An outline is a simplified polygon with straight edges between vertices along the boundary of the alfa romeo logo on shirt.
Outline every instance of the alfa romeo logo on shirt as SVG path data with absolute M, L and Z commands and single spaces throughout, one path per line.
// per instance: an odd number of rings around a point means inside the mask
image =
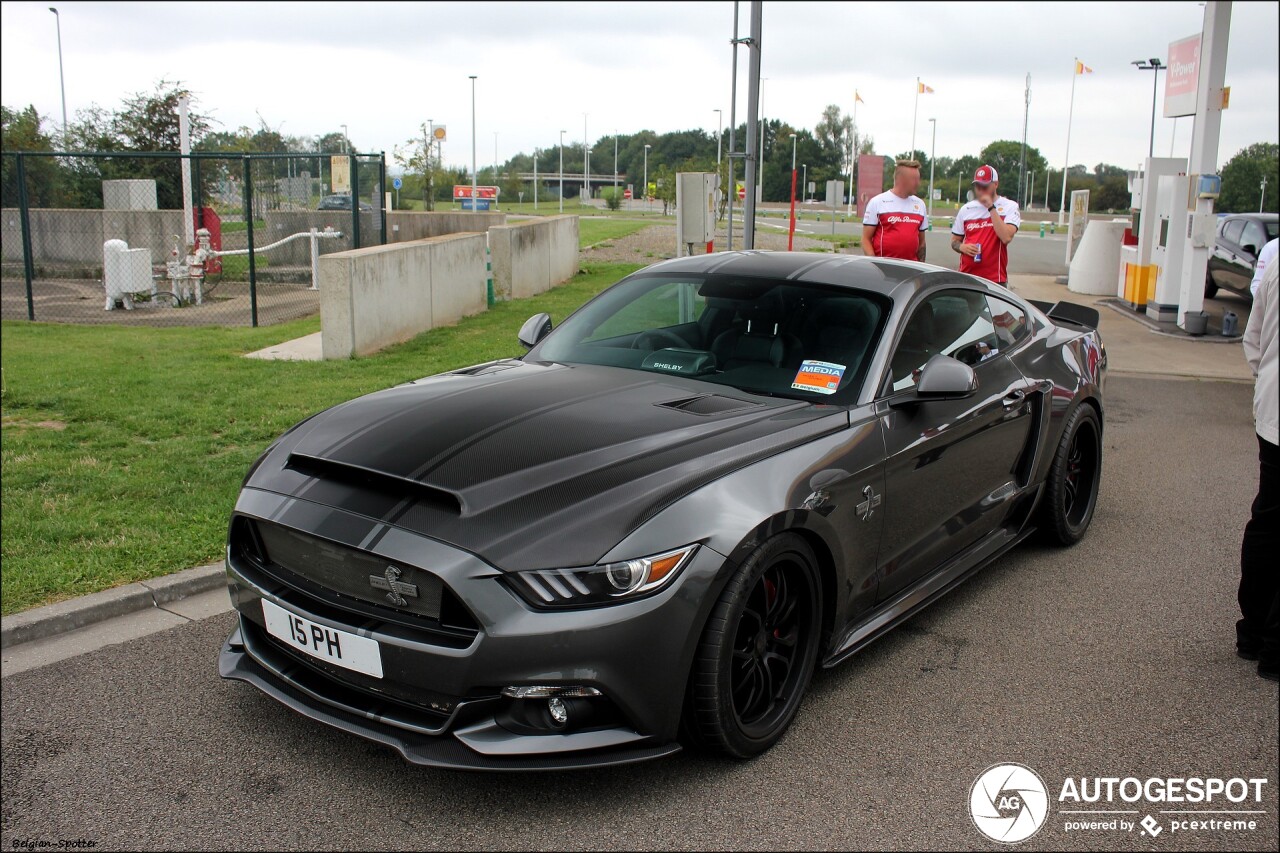
M 1013 763 L 996 764 L 983 772 L 975 781 L 971 789 L 969 806 L 972 819 L 977 829 L 991 840 L 1011 844 L 1023 841 L 1035 835 L 1045 823 L 1048 812 L 1048 799 L 1046 785 L 1037 773 L 1024 765 Z

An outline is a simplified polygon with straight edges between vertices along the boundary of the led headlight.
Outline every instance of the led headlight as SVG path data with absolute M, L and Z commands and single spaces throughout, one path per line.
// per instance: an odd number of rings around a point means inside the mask
M 679 549 L 648 557 L 582 568 L 550 569 L 516 572 L 507 575 L 510 586 L 529 603 L 538 607 L 578 607 L 614 603 L 651 593 L 668 583 L 691 558 L 698 546 L 691 545 Z

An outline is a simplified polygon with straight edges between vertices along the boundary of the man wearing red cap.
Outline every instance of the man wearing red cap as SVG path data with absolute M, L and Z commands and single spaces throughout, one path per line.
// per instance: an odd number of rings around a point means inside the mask
M 1019 208 L 1017 203 L 998 194 L 998 174 L 991 165 L 983 165 L 976 170 L 973 181 L 974 199 L 959 209 L 953 225 L 951 247 L 961 255 L 960 271 L 982 277 L 1002 285 L 1008 285 L 1008 245 L 1017 233 L 1021 221 Z

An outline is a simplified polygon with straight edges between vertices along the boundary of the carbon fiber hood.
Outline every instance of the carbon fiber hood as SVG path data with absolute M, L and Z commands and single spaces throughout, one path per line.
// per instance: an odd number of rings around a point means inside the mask
M 245 485 L 352 511 L 436 538 L 477 554 L 500 569 L 592 565 L 628 533 L 671 501 L 730 471 L 848 425 L 843 409 L 783 399 L 754 397 L 714 384 L 610 367 L 527 364 L 511 360 L 438 376 L 365 396 L 318 414 L 282 437 L 254 469 Z

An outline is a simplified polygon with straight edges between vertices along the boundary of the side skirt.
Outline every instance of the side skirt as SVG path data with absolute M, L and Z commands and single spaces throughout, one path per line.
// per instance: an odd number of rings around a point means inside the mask
M 904 591 L 892 600 L 877 608 L 847 631 L 844 640 L 820 663 L 824 669 L 834 667 L 942 597 L 1007 552 L 1034 532 L 1034 527 L 1028 525 L 1015 534 L 1003 529 L 995 532 L 936 571 L 918 584 Z

